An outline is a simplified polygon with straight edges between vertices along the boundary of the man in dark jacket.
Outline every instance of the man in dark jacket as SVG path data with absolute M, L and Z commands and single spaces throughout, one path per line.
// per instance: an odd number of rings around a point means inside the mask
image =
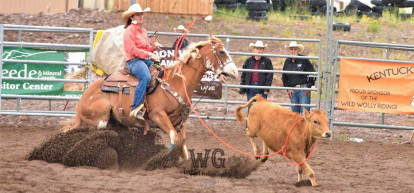
M 315 78 L 311 77 L 305 74 L 289 74 L 285 73 L 282 75 L 282 79 L 284 87 L 310 88 L 315 84 Z M 300 104 L 310 104 L 311 93 L 310 91 L 296 90 L 287 90 L 287 94 L 291 100 L 291 104 L 299 104 L 291 107 L 292 111 L 302 114 L 303 112 L 303 108 L 306 108 L 310 112 L 310 107 L 305 107 L 301 108 Z M 295 71 L 312 72 L 316 72 L 312 64 L 309 59 L 287 58 L 285 61 L 283 69 L 285 71 Z M 293 41 L 286 47 L 290 55 L 299 56 L 303 56 L 298 53 L 303 52 L 304 48 L 303 44 L 297 44 L 297 41 Z
M 173 49 L 177 48 L 176 47 L 177 45 L 177 47 L 181 46 L 180 49 L 182 50 L 186 48 L 190 43 L 186 38 L 180 40 L 181 36 L 178 36 L 178 37 L 174 42 L 172 46 Z M 188 31 L 183 25 L 180 25 L 176 28 L 174 28 L 174 31 L 177 33 L 184 33 Z
M 273 73 L 269 72 L 242 72 L 240 85 L 264 86 L 271 86 L 273 78 Z M 243 69 L 250 69 L 269 70 L 273 70 L 273 66 L 271 61 L 269 58 L 262 56 L 253 56 L 245 60 L 243 65 Z M 248 101 L 257 94 L 261 94 L 265 98 L 267 98 L 269 93 L 269 89 L 245 88 L 241 88 L 239 92 L 241 94 L 247 94 L 247 99 Z M 254 53 L 262 54 L 267 46 L 267 44 L 264 45 L 263 42 L 258 40 L 255 44 L 251 43 L 249 45 L 253 52 Z

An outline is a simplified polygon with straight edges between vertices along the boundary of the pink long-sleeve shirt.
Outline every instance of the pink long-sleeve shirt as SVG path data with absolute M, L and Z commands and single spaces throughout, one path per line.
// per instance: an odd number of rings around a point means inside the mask
M 126 61 L 128 61 L 134 58 L 140 58 L 144 59 L 149 57 L 149 52 L 154 52 L 154 48 L 150 45 L 150 40 L 148 39 L 148 35 L 146 30 L 142 27 L 138 27 L 138 26 L 134 24 L 130 24 L 126 29 L 124 33 L 123 42 L 124 40 L 124 48 L 126 57 Z

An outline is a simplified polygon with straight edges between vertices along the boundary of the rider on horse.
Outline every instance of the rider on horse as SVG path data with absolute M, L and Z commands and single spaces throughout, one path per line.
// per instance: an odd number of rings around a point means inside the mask
M 151 77 L 148 67 L 154 64 L 151 60 L 160 60 L 160 57 L 153 53 L 155 50 L 160 49 L 160 44 L 156 40 L 155 36 L 148 38 L 147 30 L 143 28 L 144 12 L 150 11 L 150 7 L 143 10 L 139 4 L 133 4 L 128 10 L 123 13 L 121 17 L 125 24 L 125 30 L 123 38 L 124 43 L 124 47 L 126 58 L 128 65 L 128 70 L 138 78 L 139 82 L 135 89 L 134 100 L 130 114 L 130 116 L 135 116 L 142 119 L 143 114 L 141 111 L 144 105 L 143 101 L 144 101 L 147 86 L 149 85 Z

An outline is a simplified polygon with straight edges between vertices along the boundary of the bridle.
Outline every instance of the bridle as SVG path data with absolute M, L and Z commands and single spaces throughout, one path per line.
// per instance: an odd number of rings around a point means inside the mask
M 225 68 L 223 67 L 230 63 L 233 63 L 233 60 L 231 59 L 226 62 L 223 62 L 218 55 L 216 50 L 215 50 L 216 48 L 217 47 L 212 45 L 213 53 L 215 56 L 219 64 L 220 68 L 219 67 L 219 72 L 217 74 L 218 77 L 219 75 L 224 73 L 221 69 Z
M 219 62 L 220 68 L 222 68 L 226 65 L 233 62 L 233 60 L 230 60 L 225 63 L 226 62 L 223 62 L 217 54 L 217 51 L 215 50 L 216 46 L 212 46 L 213 50 L 213 53 L 216 57 Z
M 216 50 L 216 46 L 211 45 L 212 49 L 212 53 L 213 53 L 219 65 L 220 66 L 219 71 L 216 75 L 217 76 L 223 73 L 224 73 L 221 69 L 226 65 L 233 62 L 233 60 L 229 60 L 225 62 L 224 63 L 220 57 L 219 57 L 217 52 Z M 215 71 L 207 67 L 207 64 L 206 64 L 209 59 L 205 59 L 208 57 L 206 57 L 203 62 L 203 65 L 206 66 L 206 70 L 201 70 L 197 68 L 190 65 L 187 65 L 187 66 L 192 68 L 193 69 L 197 72 L 204 74 L 206 71 L 210 70 L 214 72 Z

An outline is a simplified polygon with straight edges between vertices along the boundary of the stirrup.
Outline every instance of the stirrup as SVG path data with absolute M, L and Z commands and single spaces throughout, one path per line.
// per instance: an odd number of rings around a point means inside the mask
M 138 120 L 139 119 L 145 121 L 144 117 L 145 113 L 145 111 L 139 111 L 136 116 Z
M 131 111 L 129 115 L 132 116 L 137 117 L 138 111 L 139 113 L 141 109 L 142 109 L 144 105 L 142 102 L 140 105 L 133 110 Z

